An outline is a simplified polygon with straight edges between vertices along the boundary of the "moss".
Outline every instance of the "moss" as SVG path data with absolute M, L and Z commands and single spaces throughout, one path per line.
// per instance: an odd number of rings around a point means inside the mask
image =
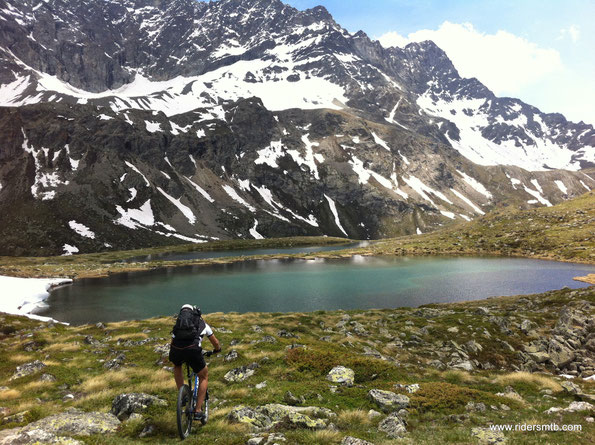
M 482 402 L 489 405 L 491 404 L 498 405 L 502 403 L 502 399 L 492 394 L 482 391 L 477 390 L 446 382 L 429 382 L 420 384 L 420 389 L 410 396 L 411 402 L 411 407 L 420 412 L 433 411 L 437 412 L 444 411 L 457 411 L 463 409 L 468 402 Z M 509 405 L 514 405 L 515 403 L 507 399 L 506 400 Z

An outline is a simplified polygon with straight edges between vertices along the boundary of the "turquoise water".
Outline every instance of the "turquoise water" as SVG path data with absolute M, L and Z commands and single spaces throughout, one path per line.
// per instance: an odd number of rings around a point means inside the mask
M 75 324 L 144 318 L 175 313 L 183 303 L 199 304 L 204 313 L 224 311 L 250 312 L 255 311 L 277 312 L 346 309 L 388 308 L 477 299 L 495 296 L 536 293 L 568 286 L 574 288 L 583 287 L 587 285 L 573 280 L 574 276 L 595 272 L 594 266 L 515 258 L 471 258 L 433 257 L 417 258 L 358 256 L 342 260 L 272 260 L 250 261 L 224 265 L 199 266 L 115 275 L 107 278 L 79 280 L 72 285 L 54 290 L 46 302 L 48 306 L 39 314 Z

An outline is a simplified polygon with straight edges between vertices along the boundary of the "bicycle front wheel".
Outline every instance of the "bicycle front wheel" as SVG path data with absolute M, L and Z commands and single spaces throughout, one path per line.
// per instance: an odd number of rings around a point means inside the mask
M 177 402 L 177 424 L 180 437 L 183 440 L 189 435 L 191 431 L 193 415 L 192 410 L 192 395 L 188 385 L 184 384 L 179 391 Z

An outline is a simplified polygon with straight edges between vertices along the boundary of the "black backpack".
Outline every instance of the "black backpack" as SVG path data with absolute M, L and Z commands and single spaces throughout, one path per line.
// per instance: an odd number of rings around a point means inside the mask
M 175 339 L 184 340 L 194 340 L 198 335 L 198 328 L 195 322 L 195 311 L 187 308 L 181 310 L 172 331 Z

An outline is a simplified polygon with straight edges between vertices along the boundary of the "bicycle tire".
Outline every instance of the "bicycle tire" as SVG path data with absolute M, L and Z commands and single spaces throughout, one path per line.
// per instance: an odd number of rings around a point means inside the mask
M 202 420 L 201 421 L 202 425 L 204 425 L 207 423 L 209 415 L 209 392 L 207 388 L 205 399 L 204 402 L 203 406 L 204 405 L 203 413 L 204 415 Z
M 184 384 L 179 390 L 177 402 L 177 423 L 179 435 L 183 441 L 191 432 L 193 416 L 192 409 L 192 394 L 188 385 Z

